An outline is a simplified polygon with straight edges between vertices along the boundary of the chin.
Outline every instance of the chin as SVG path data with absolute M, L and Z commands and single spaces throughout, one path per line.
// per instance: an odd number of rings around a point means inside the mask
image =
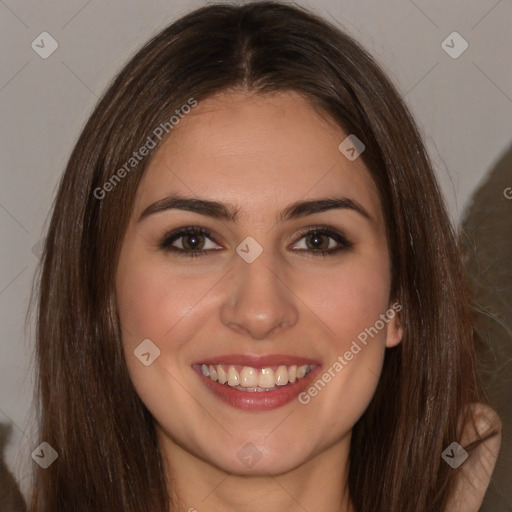
M 260 444 L 248 442 L 235 442 L 228 446 L 224 445 L 216 455 L 213 455 L 206 460 L 210 463 L 226 472 L 238 475 L 265 476 L 275 476 L 287 473 L 306 463 L 312 455 L 298 452 L 287 447 L 285 443 L 281 443 L 277 440 L 271 445 L 264 442 Z

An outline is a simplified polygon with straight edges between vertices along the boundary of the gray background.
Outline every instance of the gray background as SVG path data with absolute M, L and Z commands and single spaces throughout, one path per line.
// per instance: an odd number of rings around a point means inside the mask
M 0 423 L 13 423 L 11 442 L 5 454 L 9 466 L 24 490 L 28 486 L 34 435 L 32 397 L 33 376 L 32 333 L 23 329 L 32 280 L 38 260 L 38 243 L 43 235 L 56 186 L 70 152 L 82 126 L 105 87 L 128 58 L 151 36 L 176 18 L 205 2 L 185 0 L 177 1 L 152 0 L 148 1 L 55 0 L 40 2 L 21 0 L 0 0 L 0 38 L 2 61 L 0 72 L 1 143 L 2 147 L 0 203 Z M 454 223 L 458 224 L 469 205 L 471 196 L 495 161 L 512 142 L 512 29 L 512 0 L 432 0 L 319 0 L 299 3 L 341 25 L 370 51 L 383 66 L 405 98 L 422 130 Z M 441 48 L 441 42 L 454 31 L 458 31 L 470 46 L 457 60 L 452 58 Z M 50 33 L 60 46 L 49 58 L 43 59 L 32 49 L 31 44 L 44 31 Z

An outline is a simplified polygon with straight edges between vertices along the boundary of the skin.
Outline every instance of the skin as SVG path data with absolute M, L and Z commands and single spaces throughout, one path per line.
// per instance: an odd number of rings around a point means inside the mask
M 502 434 L 502 423 L 496 412 L 486 404 L 476 403 L 471 405 L 472 413 L 472 419 L 464 426 L 459 444 L 467 446 L 479 438 L 487 438 L 491 432 L 498 432 L 485 441 L 479 444 L 464 464 L 460 466 L 457 480 L 449 500 L 445 508 L 446 512 L 478 512 L 483 502 L 498 456 L 501 444 Z
M 369 404 L 378 383 L 385 349 L 401 342 L 398 314 L 305 406 L 296 400 L 270 411 L 245 411 L 223 403 L 207 389 L 191 366 L 195 361 L 231 353 L 256 354 L 289 354 L 318 360 L 325 372 L 362 332 L 372 326 L 391 306 L 389 253 L 379 195 L 361 158 L 351 162 L 337 148 L 348 134 L 316 111 L 296 92 L 262 96 L 242 92 L 218 95 L 199 103 L 159 148 L 139 186 L 131 219 L 123 242 L 116 279 L 117 297 L 127 364 L 136 391 L 154 417 L 164 460 L 183 505 L 180 510 L 236 511 L 257 512 L 271 510 L 340 512 L 352 510 L 346 489 L 348 456 L 351 430 Z M 239 211 L 238 222 L 212 218 L 195 212 L 173 209 L 152 214 L 139 221 L 141 213 L 156 201 L 174 193 L 235 205 Z M 216 240 L 204 239 L 207 249 L 221 249 L 193 258 L 160 249 L 158 245 L 169 231 L 186 226 L 210 228 Z M 343 196 L 359 203 L 370 216 L 370 220 L 352 209 L 334 209 L 276 223 L 278 213 L 293 202 Z M 332 255 L 308 254 L 303 249 L 316 250 L 302 231 L 319 223 L 344 234 L 353 245 Z M 144 366 L 132 353 L 143 339 L 149 339 L 162 351 L 151 366 Z M 234 250 L 248 235 L 254 238 L 264 250 L 253 263 L 246 263 Z M 250 441 L 262 456 L 251 468 L 241 463 L 236 453 Z M 321 240 L 330 248 L 339 244 L 326 234 Z M 179 238 L 173 244 L 178 247 L 189 239 Z

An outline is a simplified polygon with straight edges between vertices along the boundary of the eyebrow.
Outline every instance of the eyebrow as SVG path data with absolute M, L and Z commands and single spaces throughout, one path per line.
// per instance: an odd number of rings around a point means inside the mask
M 146 208 L 139 217 L 138 222 L 153 214 L 169 210 L 181 210 L 190 211 L 217 219 L 238 223 L 240 212 L 239 207 L 229 204 L 198 198 L 190 198 L 178 195 L 172 195 L 157 201 Z M 331 198 L 323 198 L 312 200 L 298 201 L 288 206 L 277 215 L 276 222 L 278 223 L 334 209 L 343 209 L 355 211 L 369 221 L 373 220 L 364 207 L 354 200 L 344 197 L 335 197 Z

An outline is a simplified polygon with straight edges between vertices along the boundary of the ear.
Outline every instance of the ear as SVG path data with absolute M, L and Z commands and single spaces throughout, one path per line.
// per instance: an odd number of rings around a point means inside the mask
M 390 348 L 396 346 L 401 342 L 403 334 L 402 319 L 401 310 L 402 312 L 402 305 L 396 300 L 390 302 L 386 315 L 389 320 L 387 324 L 386 344 L 386 348 Z

